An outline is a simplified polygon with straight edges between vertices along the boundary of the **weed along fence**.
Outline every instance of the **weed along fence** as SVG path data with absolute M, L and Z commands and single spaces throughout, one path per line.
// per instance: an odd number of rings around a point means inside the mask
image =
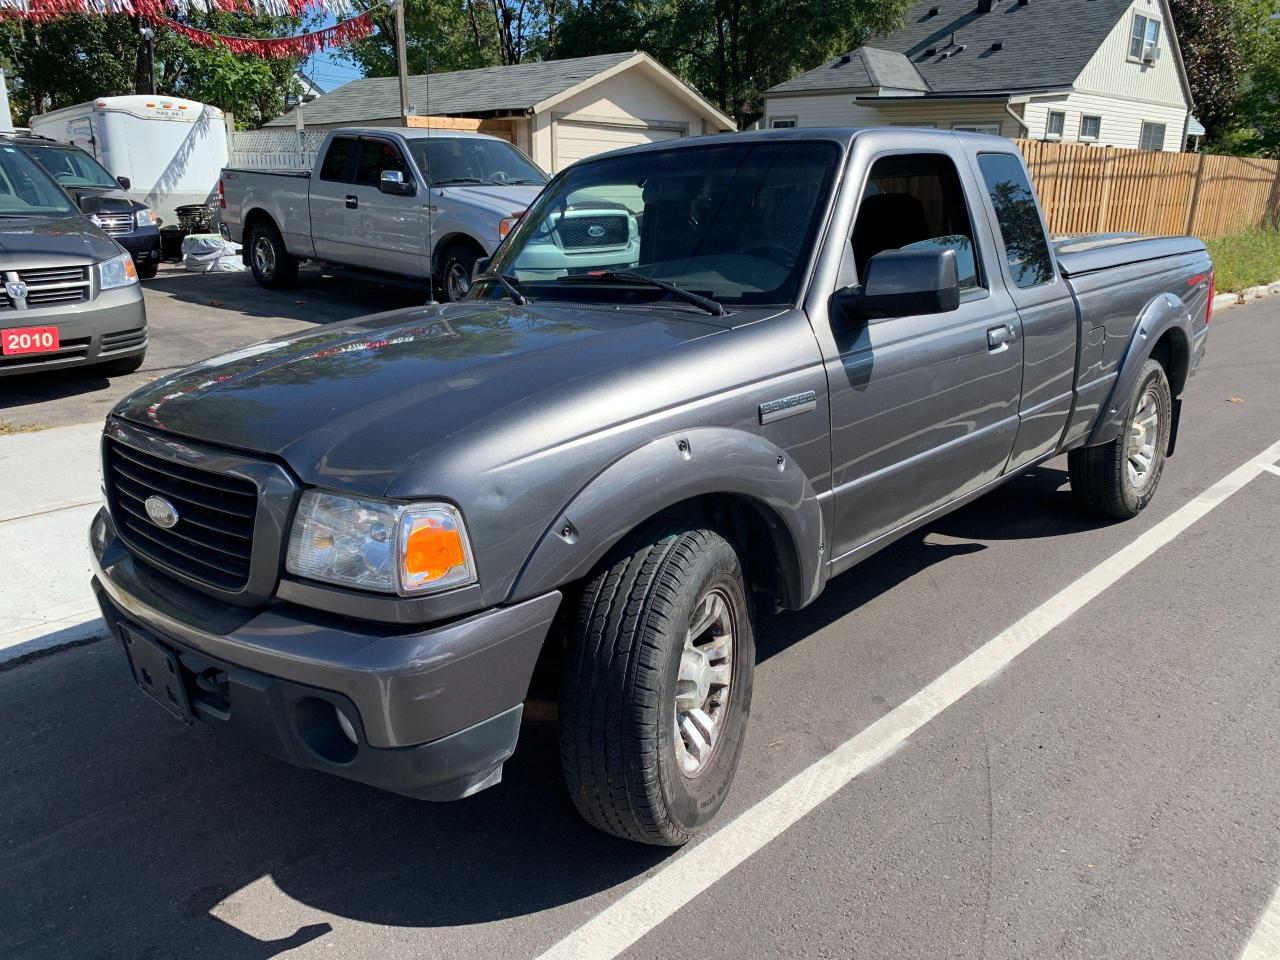
M 1053 233 L 1062 234 L 1121 231 L 1133 231 L 1154 235 L 1191 234 L 1205 239 L 1244 231 L 1273 222 L 1280 216 L 1280 161 L 1187 153 L 1181 154 L 1095 147 L 1084 144 L 1019 140 Z

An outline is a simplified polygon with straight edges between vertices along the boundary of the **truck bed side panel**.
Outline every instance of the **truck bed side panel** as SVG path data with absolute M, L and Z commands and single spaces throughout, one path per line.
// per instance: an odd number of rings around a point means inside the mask
M 310 173 L 283 173 L 226 168 L 222 176 L 226 206 L 221 218 L 228 228 L 234 241 L 245 243 L 245 227 L 250 218 L 265 213 L 280 231 L 288 252 L 302 258 L 313 258 L 316 254 L 312 243 L 309 204 Z

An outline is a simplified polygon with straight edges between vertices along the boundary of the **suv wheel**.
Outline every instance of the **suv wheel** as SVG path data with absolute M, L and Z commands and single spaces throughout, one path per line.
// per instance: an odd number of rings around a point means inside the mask
M 738 553 L 717 531 L 666 521 L 647 528 L 614 554 L 587 584 L 577 614 L 561 697 L 560 750 L 568 791 L 579 813 L 594 827 L 624 839 L 666 846 L 682 845 L 709 823 L 721 808 L 737 768 L 750 708 L 755 651 L 751 611 Z
M 132 356 L 107 361 L 94 365 L 94 369 L 98 374 L 111 378 L 129 375 L 140 369 L 145 359 L 145 351 Z
M 137 273 L 140 279 L 145 280 L 153 279 L 157 276 L 159 265 L 159 261 L 152 261 L 141 264 L 136 264 Z
M 465 297 L 470 288 L 472 273 L 475 263 L 483 254 L 479 249 L 469 244 L 456 243 L 447 250 L 443 259 L 441 274 L 441 296 L 445 302 L 457 302 Z
M 292 286 L 296 281 L 298 270 L 298 260 L 287 252 L 280 233 L 272 222 L 257 223 L 250 229 L 248 243 L 250 266 L 256 281 L 265 288 L 280 289 Z
M 1172 422 L 1172 401 L 1169 383 L 1163 367 L 1149 358 L 1143 365 L 1130 401 L 1130 413 L 1119 436 L 1109 443 L 1070 451 L 1068 458 L 1070 481 L 1073 494 L 1092 511 L 1104 516 L 1122 519 L 1132 518 L 1144 509 L 1154 497 L 1164 467 Z

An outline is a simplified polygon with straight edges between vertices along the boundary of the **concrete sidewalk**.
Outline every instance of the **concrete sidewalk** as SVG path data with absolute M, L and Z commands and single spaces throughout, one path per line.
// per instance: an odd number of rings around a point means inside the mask
M 69 645 L 103 635 L 104 628 L 89 586 L 91 570 L 87 538 L 89 524 L 101 501 L 99 450 L 100 423 L 91 423 L 10 436 L 0 436 L 0 591 L 0 665 L 52 648 Z

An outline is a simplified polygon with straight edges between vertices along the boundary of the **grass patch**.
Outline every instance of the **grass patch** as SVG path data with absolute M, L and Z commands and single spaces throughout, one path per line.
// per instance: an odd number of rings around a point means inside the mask
M 4 436 L 28 433 L 41 431 L 48 428 L 46 426 L 29 424 L 18 424 L 3 420 L 0 420 L 0 436 Z
M 1206 246 L 1213 261 L 1216 273 L 1216 289 L 1220 292 L 1238 292 L 1248 287 L 1268 284 L 1280 279 L 1280 227 L 1271 227 L 1223 237 L 1207 241 Z

